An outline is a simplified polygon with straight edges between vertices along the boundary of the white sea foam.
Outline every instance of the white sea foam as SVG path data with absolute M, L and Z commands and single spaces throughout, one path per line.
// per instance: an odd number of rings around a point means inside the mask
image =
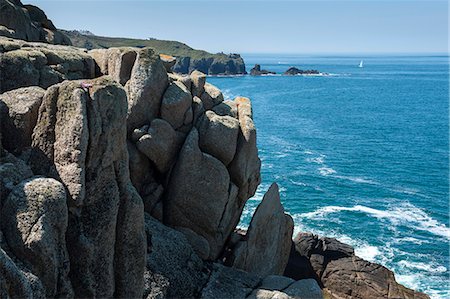
M 447 268 L 441 265 L 437 265 L 434 263 L 427 263 L 427 264 L 420 262 L 414 262 L 403 260 L 399 262 L 398 261 L 398 265 L 411 269 L 429 272 L 432 273 L 445 273 L 447 270 Z
M 411 243 L 420 245 L 426 243 L 430 243 L 429 241 L 423 240 L 418 239 L 413 237 L 405 237 L 403 238 L 399 238 L 398 241 L 400 242 L 407 243 Z
M 376 246 L 364 245 L 365 246 L 360 246 L 355 248 L 355 254 L 360 257 L 364 259 L 372 262 L 376 261 L 376 257 L 380 255 L 380 251 Z
M 407 225 L 412 228 L 431 233 L 435 235 L 450 239 L 450 228 L 429 216 L 426 212 L 416 207 L 409 203 L 404 203 L 391 209 L 385 210 L 380 210 L 360 205 L 357 205 L 352 207 L 330 206 L 322 207 L 315 211 L 307 213 L 301 214 L 301 216 L 306 218 L 323 217 L 331 213 L 336 213 L 344 211 L 353 212 L 360 212 L 379 219 L 385 219 L 392 222 L 395 225 Z
M 308 162 L 310 162 L 318 164 L 323 164 L 324 162 L 325 155 L 322 155 L 318 157 L 308 158 L 305 160 Z
M 307 184 L 299 181 L 294 181 L 296 180 L 289 179 L 290 182 L 295 185 L 300 186 L 308 186 Z
M 332 168 L 323 166 L 318 169 L 320 174 L 320 175 L 324 176 L 328 176 L 337 172 L 333 169 Z
M 358 183 L 370 184 L 375 185 L 377 185 L 380 184 L 372 180 L 365 178 L 360 177 L 356 177 L 346 176 L 337 175 L 333 177 L 335 177 L 341 179 L 347 180 Z

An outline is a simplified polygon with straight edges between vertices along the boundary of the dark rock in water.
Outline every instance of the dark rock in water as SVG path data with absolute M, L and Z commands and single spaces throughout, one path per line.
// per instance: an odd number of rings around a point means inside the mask
M 295 238 L 288 264 L 284 274 L 285 275 L 294 279 L 312 278 L 316 279 L 320 286 L 324 288 L 324 292 L 331 298 L 344 298 L 348 299 L 357 298 L 365 299 L 388 298 L 402 298 L 406 299 L 413 298 L 421 299 L 429 298 L 426 294 L 420 293 L 402 286 L 396 282 L 393 272 L 386 268 L 378 264 L 363 260 L 355 255 L 352 247 L 337 240 L 332 238 L 322 237 L 308 233 L 299 233 Z
M 282 74 L 287 75 L 316 75 L 321 73 L 317 70 L 302 70 L 295 67 L 290 67 L 290 68 Z
M 265 70 L 261 70 L 261 66 L 259 64 L 255 64 L 254 69 L 253 67 L 250 71 L 250 75 L 254 76 L 263 75 L 272 74 L 276 74 L 276 73 L 271 71 Z

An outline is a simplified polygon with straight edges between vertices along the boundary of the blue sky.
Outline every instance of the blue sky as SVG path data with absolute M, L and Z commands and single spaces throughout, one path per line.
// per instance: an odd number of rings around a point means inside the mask
M 33 4 L 41 7 L 59 28 L 89 30 L 98 35 L 141 38 L 151 37 L 185 42 L 192 47 L 213 52 L 264 53 L 422 53 L 445 53 L 448 48 L 448 1 L 370 1 L 366 0 L 354 1 L 260 1 L 253 0 L 241 1 L 153 1 L 112 1 L 22 0 L 24 4 Z

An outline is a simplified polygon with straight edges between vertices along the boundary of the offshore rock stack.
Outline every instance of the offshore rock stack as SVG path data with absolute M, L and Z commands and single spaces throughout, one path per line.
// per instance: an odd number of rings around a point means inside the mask
M 268 190 L 253 216 L 248 231 L 239 230 L 237 226 L 246 201 L 253 196 L 260 182 L 260 162 L 256 145 L 256 133 L 250 99 L 240 97 L 226 101 L 220 90 L 206 82 L 206 76 L 197 70 L 186 76 L 171 73 L 172 59 L 158 55 L 150 48 L 114 48 L 89 51 L 68 46 L 59 46 L 0 37 L 0 203 L 0 298 L 94 298 L 322 298 L 323 293 L 333 298 L 428 298 L 424 295 L 398 285 L 389 269 L 356 258 L 351 249 L 333 239 L 320 239 L 316 236 L 300 235 L 292 242 L 293 222 L 281 205 L 278 188 L 275 182 Z M 21 5 L 19 1 L 5 1 L 11 4 Z

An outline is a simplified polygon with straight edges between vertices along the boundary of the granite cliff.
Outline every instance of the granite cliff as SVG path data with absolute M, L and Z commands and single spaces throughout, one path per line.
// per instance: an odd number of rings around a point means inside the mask
M 332 239 L 302 233 L 292 240 L 294 221 L 283 209 L 276 183 L 272 184 L 254 214 L 247 232 L 237 227 L 246 201 L 253 196 L 260 182 L 260 167 L 251 102 L 248 98 L 225 99 L 221 91 L 206 81 L 206 75 L 198 70 L 184 76 L 170 72 L 172 61 L 150 48 L 122 47 L 87 51 L 79 48 L 0 37 L 0 298 L 286 298 L 381 298 L 428 298 L 424 294 L 399 286 L 390 270 L 356 257 L 351 248 Z

